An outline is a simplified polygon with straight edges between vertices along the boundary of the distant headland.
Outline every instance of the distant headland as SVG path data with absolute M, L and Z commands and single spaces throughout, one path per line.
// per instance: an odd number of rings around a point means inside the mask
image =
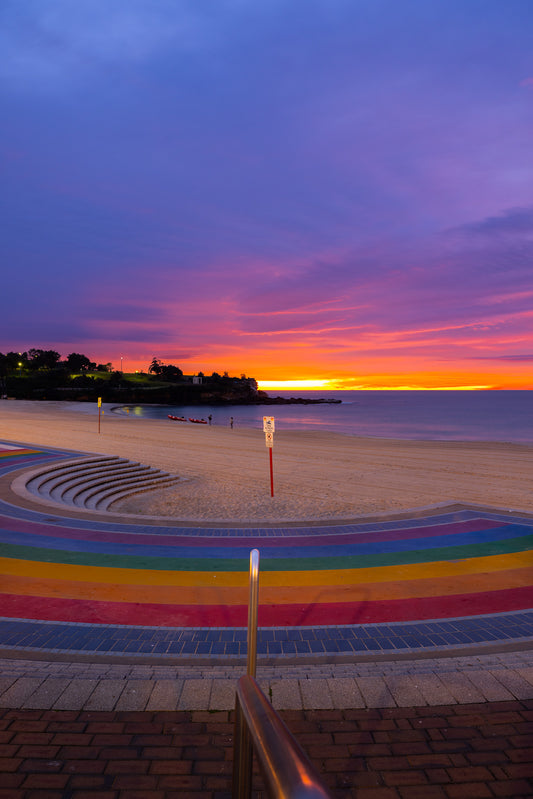
M 127 373 L 113 369 L 111 363 L 97 364 L 81 353 L 72 353 L 63 360 L 58 352 L 33 348 L 23 353 L 0 353 L 0 397 L 5 398 L 58 401 L 62 400 L 86 402 L 95 402 L 100 398 L 105 402 L 120 403 L 184 405 L 260 405 L 341 403 L 340 399 L 318 399 L 273 397 L 258 389 L 256 380 L 243 374 L 238 377 L 213 372 L 210 376 L 201 372 L 187 376 L 177 365 L 167 364 L 154 357 L 145 372 Z

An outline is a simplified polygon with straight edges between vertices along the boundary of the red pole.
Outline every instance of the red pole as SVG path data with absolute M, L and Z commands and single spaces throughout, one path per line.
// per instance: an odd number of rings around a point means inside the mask
M 273 471 L 273 462 L 272 447 L 269 448 L 270 458 L 270 471 L 271 493 L 272 498 L 274 496 L 274 492 Z

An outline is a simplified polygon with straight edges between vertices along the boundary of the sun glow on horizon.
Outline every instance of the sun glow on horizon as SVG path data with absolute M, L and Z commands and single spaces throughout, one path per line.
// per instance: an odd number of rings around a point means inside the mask
M 503 387 L 492 384 L 445 384 L 439 383 L 431 385 L 429 382 L 407 383 L 360 382 L 352 380 L 334 379 L 302 379 L 298 380 L 257 380 L 259 390 L 267 391 L 312 390 L 330 390 L 343 391 L 356 390 L 363 391 L 368 390 L 379 391 L 469 391 L 492 390 Z
M 258 388 L 265 391 L 274 390 L 291 390 L 295 389 L 306 390 L 312 390 L 325 389 L 334 390 L 339 388 L 338 381 L 327 379 L 304 379 L 300 380 L 258 380 Z

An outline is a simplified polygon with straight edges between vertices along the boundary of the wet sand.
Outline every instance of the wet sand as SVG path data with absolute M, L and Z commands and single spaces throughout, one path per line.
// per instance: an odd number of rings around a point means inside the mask
M 179 475 L 181 481 L 168 489 L 142 494 L 114 506 L 113 510 L 153 516 L 169 516 L 183 521 L 208 522 L 270 523 L 287 521 L 338 520 L 457 502 L 482 504 L 513 511 L 533 512 L 533 446 L 507 443 L 413 441 L 358 437 L 324 432 L 281 431 L 274 434 L 274 498 L 270 494 L 269 456 L 262 430 L 257 430 L 175 423 L 168 420 L 137 419 L 104 413 L 98 434 L 98 411 L 70 403 L 18 401 L 1 401 L 0 406 L 0 440 L 125 457 Z

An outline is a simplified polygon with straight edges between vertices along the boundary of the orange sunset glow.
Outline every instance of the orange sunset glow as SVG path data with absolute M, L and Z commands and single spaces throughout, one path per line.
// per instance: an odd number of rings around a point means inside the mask
M 442 370 L 396 371 L 394 361 L 385 366 L 379 362 L 374 364 L 366 359 L 361 358 L 351 374 L 345 369 L 340 369 L 336 375 L 329 369 L 326 375 L 314 372 L 310 368 L 307 373 L 294 362 L 267 364 L 268 357 L 261 352 L 254 358 L 250 352 L 243 352 L 241 358 L 187 362 L 185 358 L 163 358 L 164 362 L 178 364 L 186 374 L 225 372 L 237 376 L 244 374 L 257 380 L 259 389 L 268 392 L 282 391 L 335 390 L 470 390 L 533 389 L 533 374 L 527 363 L 518 368 L 516 364 L 505 364 L 497 370 L 483 371 L 476 369 L 477 364 L 473 363 L 471 371 L 461 368 L 464 364 L 459 363 L 456 369 Z M 150 359 L 143 361 L 124 357 L 124 371 L 131 372 L 137 370 L 146 372 Z M 115 358 L 115 367 L 121 361 Z

